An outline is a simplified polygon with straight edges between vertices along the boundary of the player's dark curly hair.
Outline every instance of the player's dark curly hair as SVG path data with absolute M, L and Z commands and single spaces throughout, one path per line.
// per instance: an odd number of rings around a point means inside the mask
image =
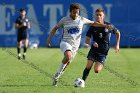
M 74 3 L 70 5 L 70 12 L 74 9 L 79 9 L 80 11 L 80 5 L 78 3 Z

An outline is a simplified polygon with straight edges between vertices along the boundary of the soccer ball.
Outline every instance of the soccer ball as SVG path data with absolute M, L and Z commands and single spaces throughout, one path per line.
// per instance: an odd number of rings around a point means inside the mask
M 85 83 L 84 80 L 83 80 L 79 78 L 77 78 L 74 82 L 74 87 L 80 87 L 84 88 L 85 87 Z

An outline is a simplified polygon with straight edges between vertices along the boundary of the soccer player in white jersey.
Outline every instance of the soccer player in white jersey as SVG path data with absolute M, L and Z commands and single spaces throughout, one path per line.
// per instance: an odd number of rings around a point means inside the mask
M 49 46 L 51 46 L 50 41 L 53 36 L 54 35 L 58 28 L 62 27 L 63 29 L 63 37 L 60 44 L 60 47 L 63 53 L 64 53 L 64 57 L 60 66 L 54 77 L 53 84 L 55 87 L 57 84 L 57 82 L 59 78 L 62 74 L 65 69 L 69 64 L 75 56 L 80 44 L 82 29 L 84 24 L 86 24 L 92 26 L 98 26 L 105 27 L 109 28 L 110 26 L 103 24 L 101 24 L 97 22 L 91 21 L 85 18 L 80 16 L 80 14 L 79 16 L 80 8 L 79 4 L 75 3 L 76 4 L 71 4 L 70 7 L 70 15 L 62 18 L 59 22 L 52 30 L 50 33 L 49 37 L 48 35 L 47 44 Z

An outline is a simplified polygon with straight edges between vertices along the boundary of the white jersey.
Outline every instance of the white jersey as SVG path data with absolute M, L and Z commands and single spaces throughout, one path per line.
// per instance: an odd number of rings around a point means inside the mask
M 62 27 L 63 29 L 63 36 L 62 41 L 69 43 L 70 45 L 74 45 L 79 46 L 80 44 L 81 37 L 83 25 L 86 24 L 93 23 L 94 21 L 89 20 L 83 17 L 79 16 L 74 20 L 69 16 L 65 16 L 67 17 L 63 17 L 59 22 L 57 25 L 58 27 Z

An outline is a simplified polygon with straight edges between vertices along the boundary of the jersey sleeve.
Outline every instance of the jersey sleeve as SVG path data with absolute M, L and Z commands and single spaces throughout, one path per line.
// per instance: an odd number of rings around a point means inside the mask
M 114 25 L 112 25 L 113 27 L 112 33 L 115 34 L 119 31 Z
M 57 26 L 59 27 L 62 27 L 64 23 L 64 18 L 63 18 L 58 22 Z
M 92 27 L 90 27 L 87 32 L 86 35 L 87 37 L 91 38 L 91 35 Z
M 94 21 L 92 21 L 86 18 L 82 17 L 81 20 L 82 18 L 83 24 L 87 24 L 94 23 Z

